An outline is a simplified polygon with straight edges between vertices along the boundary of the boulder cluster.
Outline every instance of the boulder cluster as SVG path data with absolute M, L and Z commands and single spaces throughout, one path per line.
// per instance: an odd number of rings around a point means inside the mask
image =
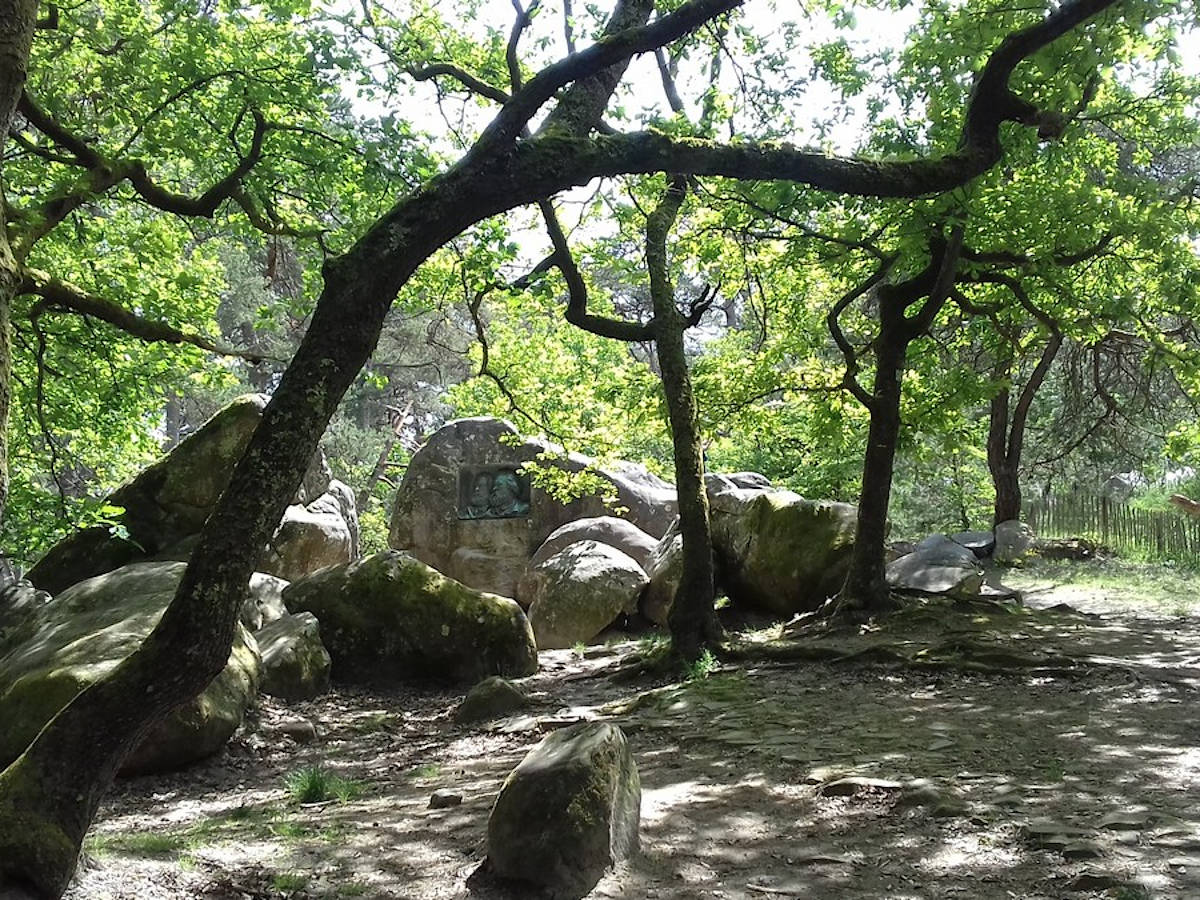
M 522 692 L 496 676 L 519 678 L 537 671 L 539 650 L 567 648 L 596 640 L 614 626 L 666 624 L 683 567 L 675 488 L 633 463 L 604 466 L 541 441 L 522 438 L 511 424 L 495 419 L 464 419 L 444 425 L 413 457 L 396 497 L 389 538 L 392 549 L 361 558 L 354 496 L 319 452 L 268 545 L 262 548 L 227 665 L 206 690 L 147 737 L 126 764 L 126 772 L 164 771 L 182 766 L 220 750 L 261 691 L 291 702 L 315 697 L 335 683 L 387 683 L 415 679 L 480 686 L 461 711 L 463 723 L 521 707 Z M 265 396 L 240 397 L 106 500 L 122 511 L 116 524 L 82 529 L 54 546 L 23 578 L 0 565 L 0 723 L 0 767 L 15 758 L 50 718 L 80 691 L 103 677 L 140 646 L 172 601 L 199 533 L 263 413 Z M 718 586 L 734 606 L 783 618 L 815 609 L 835 593 L 845 576 L 854 537 L 856 508 L 848 504 L 805 499 L 753 473 L 706 476 Z M 1028 550 L 1030 535 L 1014 522 L 994 534 L 932 535 L 892 562 L 887 575 L 895 591 L 970 596 L 985 590 L 979 556 L 1013 561 Z M 558 500 L 525 474 L 527 466 L 550 466 L 600 479 L 605 496 Z

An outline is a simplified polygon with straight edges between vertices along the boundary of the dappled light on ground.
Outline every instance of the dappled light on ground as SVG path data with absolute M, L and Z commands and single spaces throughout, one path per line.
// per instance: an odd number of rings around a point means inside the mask
M 181 775 L 123 782 L 102 816 L 72 898 L 283 897 L 522 898 L 529 891 L 495 884 L 482 868 L 488 812 L 506 774 L 545 732 L 577 719 L 603 718 L 618 722 L 630 738 L 643 780 L 642 853 L 603 879 L 590 896 L 609 898 L 1048 898 L 1108 896 L 1182 898 L 1200 896 L 1200 766 L 1195 683 L 1188 670 L 1200 651 L 1196 621 L 1173 619 L 1171 629 L 1146 628 L 1146 618 L 1109 612 L 1100 621 L 1077 613 L 1036 611 L 965 618 L 909 616 L 909 624 L 841 638 L 847 651 L 888 640 L 916 664 L 759 662 L 686 683 L 617 683 L 603 676 L 637 645 L 543 654 L 544 671 L 527 682 L 536 706 L 482 730 L 460 729 L 450 717 L 459 695 L 447 691 L 343 692 L 287 709 L 267 702 L 253 727 L 220 759 Z M 284 787 L 287 773 L 320 763 L 357 784 L 355 796 L 300 805 Z M 950 632 L 968 636 L 955 647 L 990 647 L 985 666 L 921 666 L 921 648 L 947 648 Z M 282 735 L 279 723 L 298 714 L 313 719 L 322 736 L 300 745 Z M 460 805 L 430 810 L 430 796 L 439 789 L 459 794 Z

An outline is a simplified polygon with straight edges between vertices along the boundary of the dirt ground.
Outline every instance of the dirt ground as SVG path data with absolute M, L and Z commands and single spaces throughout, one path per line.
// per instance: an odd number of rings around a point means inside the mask
M 1028 610 L 1018 614 L 930 609 L 883 629 L 795 642 L 778 627 L 754 635 L 773 659 L 724 668 L 686 682 L 610 679 L 621 660 L 646 652 L 646 641 L 542 654 L 542 671 L 523 683 L 537 701 L 532 710 L 480 729 L 460 728 L 450 718 L 461 693 L 433 689 L 339 690 L 313 702 L 285 705 L 267 698 L 224 754 L 183 774 L 122 780 L 107 800 L 91 838 L 71 899 L 396 897 L 414 900 L 534 897 L 530 890 L 496 885 L 483 872 L 487 815 L 504 776 L 547 731 L 584 718 L 618 722 L 630 739 L 643 782 L 642 853 L 603 879 L 590 896 L 597 898 L 897 898 L 1200 898 L 1200 728 L 1194 714 L 1200 682 L 1200 629 L 1187 576 L 1176 576 L 1149 590 L 1150 579 L 1058 567 L 1005 577 L 1027 593 Z M 286 789 L 288 775 L 318 764 L 350 780 L 346 799 L 302 806 Z M 435 790 L 458 792 L 461 806 L 429 809 Z

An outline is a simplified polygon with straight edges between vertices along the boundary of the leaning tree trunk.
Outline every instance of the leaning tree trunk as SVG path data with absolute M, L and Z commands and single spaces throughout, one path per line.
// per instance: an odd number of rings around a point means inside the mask
M 865 618 L 890 609 L 890 594 L 886 583 L 885 554 L 891 488 L 901 421 L 900 410 L 902 375 L 907 343 L 885 329 L 881 330 L 873 390 L 869 406 L 870 422 L 858 508 L 856 531 L 847 577 L 837 603 L 837 611 L 852 618 Z
M 203 531 L 171 605 L 154 631 L 110 676 L 80 693 L 45 727 L 25 753 L 0 774 L 0 895 L 57 898 L 63 893 L 73 873 L 82 841 L 102 797 L 126 757 L 149 729 L 173 709 L 201 692 L 226 664 L 240 607 L 261 546 L 265 545 L 300 484 L 320 438 L 344 394 L 376 345 L 390 302 L 418 266 L 441 245 L 475 222 L 547 192 L 535 177 L 519 187 L 488 174 L 489 164 L 504 165 L 501 161 L 463 163 L 392 209 L 344 256 L 326 264 L 325 285 L 308 330 Z

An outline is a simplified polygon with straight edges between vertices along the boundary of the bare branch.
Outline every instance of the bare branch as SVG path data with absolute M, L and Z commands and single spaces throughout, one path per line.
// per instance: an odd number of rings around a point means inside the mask
M 843 295 L 826 316 L 826 325 L 833 339 L 843 356 L 846 366 L 841 384 L 868 409 L 873 405 L 873 397 L 856 378 L 860 368 L 857 352 L 846 336 L 840 325 L 840 316 L 851 304 L 871 291 L 881 284 L 899 257 L 894 255 L 882 260 L 879 267 L 873 275 Z
M 420 68 L 406 68 L 407 73 L 417 81 L 432 80 L 441 77 L 451 77 L 470 91 L 474 93 L 501 104 L 507 103 L 511 96 L 503 90 L 480 79 L 459 67 L 448 63 L 436 63 Z
M 585 281 L 573 257 L 566 237 L 552 204 L 548 201 L 540 201 L 538 205 L 542 215 L 555 252 L 552 258 L 562 274 L 568 289 L 568 303 L 565 316 L 568 322 L 598 336 L 629 342 L 649 341 L 654 339 L 654 320 L 647 323 L 634 322 L 594 315 L 587 311 L 588 293 Z

